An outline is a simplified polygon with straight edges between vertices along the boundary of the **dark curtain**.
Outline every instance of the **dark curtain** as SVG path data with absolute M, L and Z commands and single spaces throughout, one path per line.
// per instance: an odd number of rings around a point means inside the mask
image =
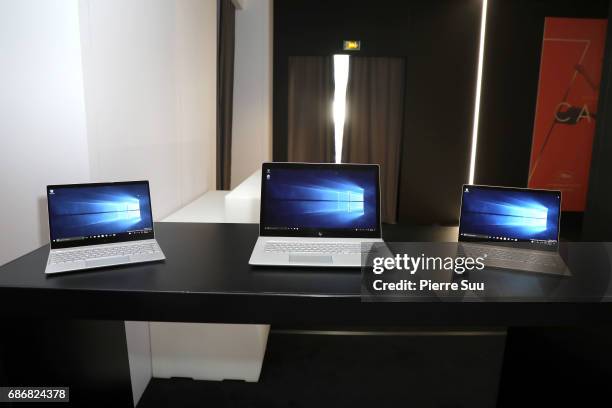
M 333 61 L 331 56 L 323 57 L 312 57 L 289 57 L 288 71 L 288 160 L 294 162 L 310 162 L 317 163 L 334 162 L 334 129 L 332 108 L 334 91 L 333 74 Z
M 381 200 L 381 218 L 383 222 L 393 223 L 397 221 L 398 192 L 401 142 L 403 130 L 405 75 L 405 62 L 403 58 L 376 58 L 351 56 L 349 64 L 349 79 L 347 89 L 347 110 L 343 137 L 342 162 L 351 163 L 371 163 L 380 165 Z
M 217 68 L 217 96 L 218 100 L 217 109 L 217 130 L 216 167 L 217 171 L 216 178 L 216 188 L 220 190 L 229 190 L 231 183 L 231 158 L 232 136 L 233 96 L 234 68 L 235 33 L 235 7 L 231 0 L 220 0 L 219 5 L 218 59 Z

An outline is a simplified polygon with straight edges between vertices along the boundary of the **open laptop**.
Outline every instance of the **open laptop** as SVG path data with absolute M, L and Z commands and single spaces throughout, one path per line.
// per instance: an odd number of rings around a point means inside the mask
M 323 266 L 338 267 L 361 267 L 362 242 L 366 251 L 368 243 L 383 242 L 381 233 L 379 171 L 379 165 L 342 164 L 269 163 L 264 163 L 262 168 L 260 234 L 249 261 L 251 265 Z
M 50 239 L 50 252 L 45 272 L 49 274 L 124 264 L 163 260 L 165 257 L 155 239 L 148 180 L 128 182 L 63 185 L 52 185 L 47 187 Z
M 459 241 L 465 255 L 474 257 L 485 256 L 485 266 L 560 275 L 570 275 L 570 272 L 558 251 L 559 243 L 561 204 L 561 191 L 556 191 L 469 185 L 463 185 L 459 232 Z

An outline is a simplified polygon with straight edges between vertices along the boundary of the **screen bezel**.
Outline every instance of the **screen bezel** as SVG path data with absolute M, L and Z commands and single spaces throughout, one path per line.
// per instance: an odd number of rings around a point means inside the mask
M 379 166 L 376 164 L 358 164 L 312 163 L 266 162 L 262 164 L 260 209 L 260 219 L 259 230 L 260 236 L 304 237 L 321 237 L 344 238 L 381 238 L 381 222 L 380 215 L 381 211 L 380 188 L 380 177 Z M 335 228 L 301 228 L 297 231 L 287 230 L 266 230 L 266 217 L 265 204 L 266 188 L 265 177 L 267 169 L 322 169 L 351 170 L 360 169 L 368 171 L 374 171 L 376 176 L 376 195 L 377 199 L 376 208 L 376 225 L 374 231 L 354 231 L 353 229 Z
M 559 242 L 561 223 L 561 212 L 562 192 L 559 190 L 537 189 L 481 185 L 471 184 L 463 184 L 461 192 L 461 200 L 459 220 L 458 239 L 459 242 L 468 242 L 519 247 L 524 248 L 548 251 L 557 251 L 559 247 Z M 462 236 L 461 215 L 463 211 L 463 199 L 465 192 L 465 188 L 476 188 L 488 190 L 516 191 L 521 192 L 530 192 L 550 194 L 559 194 L 557 225 L 557 235 L 555 244 L 550 244 L 531 242 L 529 240 L 507 241 L 490 240 L 485 238 L 473 237 L 466 237 Z
M 108 182 L 100 183 L 89 183 L 75 184 L 53 185 L 47 185 L 47 202 L 49 229 L 49 237 L 51 249 L 71 248 L 84 246 L 116 243 L 134 241 L 147 240 L 155 238 L 152 206 L 149 183 L 146 179 L 139 181 Z M 150 205 L 149 205 L 151 213 L 152 227 L 151 231 L 146 233 L 116 237 L 87 238 L 82 240 L 75 241 L 53 242 L 52 235 L 53 228 L 52 221 L 49 198 L 49 192 L 53 189 L 64 189 L 88 187 L 100 187 L 130 185 L 135 185 L 138 184 L 145 184 L 146 186 Z

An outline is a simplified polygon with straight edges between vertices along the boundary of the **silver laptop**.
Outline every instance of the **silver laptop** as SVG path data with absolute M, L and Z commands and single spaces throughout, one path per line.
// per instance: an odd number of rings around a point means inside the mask
M 570 271 L 558 252 L 559 246 L 561 203 L 561 192 L 557 191 L 468 185 L 463 185 L 459 232 L 460 245 L 465 255 L 474 257 L 485 256 L 485 265 L 498 268 L 544 273 L 556 275 L 570 275 Z
M 264 163 L 262 169 L 260 225 L 260 234 L 249 261 L 251 265 L 323 266 L 336 267 L 361 267 L 361 252 L 377 242 L 383 242 L 381 232 L 379 170 L 378 165 L 342 164 L 268 163 Z
M 158 261 L 166 258 L 155 239 L 149 187 L 148 181 L 63 185 L 47 186 L 50 239 L 51 247 L 45 272 L 49 274 L 125 264 Z

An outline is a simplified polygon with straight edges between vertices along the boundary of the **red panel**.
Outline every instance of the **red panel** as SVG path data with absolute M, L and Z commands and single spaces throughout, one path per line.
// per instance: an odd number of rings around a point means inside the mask
M 596 125 L 597 107 L 607 25 L 607 19 L 546 18 L 541 58 L 540 75 L 530 165 L 528 186 L 532 188 L 558 189 L 562 191 L 563 211 L 584 211 L 587 191 L 593 139 Z

